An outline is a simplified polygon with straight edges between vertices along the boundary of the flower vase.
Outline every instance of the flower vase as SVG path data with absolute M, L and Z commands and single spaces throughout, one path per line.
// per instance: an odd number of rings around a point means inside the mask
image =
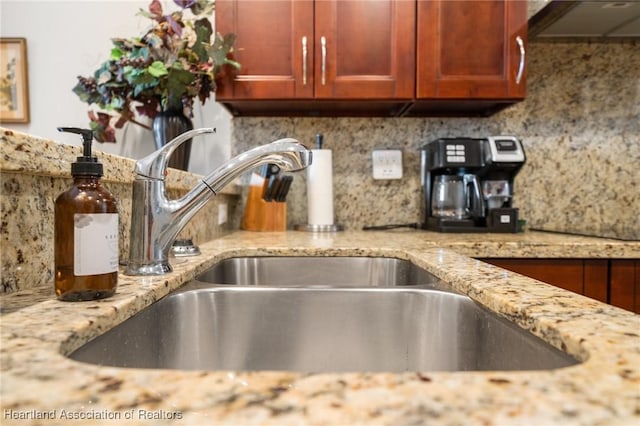
M 192 121 L 180 110 L 169 110 L 160 112 L 153 120 L 152 129 L 157 150 L 161 148 L 176 137 L 185 132 L 193 129 Z M 190 139 L 180 145 L 169 158 L 168 166 L 182 170 L 187 171 L 189 164 L 192 140 Z

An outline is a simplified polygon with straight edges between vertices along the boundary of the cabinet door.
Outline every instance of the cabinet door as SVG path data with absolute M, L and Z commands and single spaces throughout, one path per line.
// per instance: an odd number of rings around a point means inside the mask
M 640 313 L 640 261 L 626 259 L 622 260 L 611 260 L 610 285 L 610 301 L 612 305 L 638 313 Z
M 223 34 L 232 33 L 237 35 L 234 51 L 234 58 L 242 65 L 239 74 L 225 76 L 221 81 L 216 94 L 216 100 L 235 99 L 248 99 L 313 98 L 313 92 L 313 12 L 314 2 L 310 0 L 216 0 L 216 31 Z M 307 66 L 309 71 L 306 80 L 302 78 L 305 58 L 303 40 L 307 41 L 306 54 Z
M 413 99 L 415 88 L 415 2 L 404 0 L 317 0 L 315 4 L 315 97 L 326 99 Z
M 418 0 L 417 21 L 417 99 L 495 99 L 524 98 L 526 89 L 525 55 L 527 23 L 527 1 L 487 0 L 462 0 L 458 1 L 436 0 Z
M 356 100 L 371 99 L 410 99 L 414 97 L 415 81 L 415 2 L 403 0 L 269 0 L 216 0 L 216 32 L 237 34 L 234 57 L 243 66 L 238 75 L 223 77 L 215 97 L 221 101 L 229 100 L 346 99 Z

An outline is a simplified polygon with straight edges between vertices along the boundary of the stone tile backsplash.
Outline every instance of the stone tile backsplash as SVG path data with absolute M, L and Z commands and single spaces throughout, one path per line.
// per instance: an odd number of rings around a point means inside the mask
M 442 137 L 458 136 L 515 135 L 523 141 L 528 161 L 515 179 L 515 203 L 530 228 L 626 239 L 640 240 L 640 186 L 640 72 L 640 46 L 635 42 L 613 43 L 531 43 L 528 48 L 528 91 L 526 100 L 488 118 L 268 118 L 236 117 L 233 121 L 233 152 L 238 152 L 283 137 L 294 137 L 311 147 L 316 133 L 324 133 L 325 147 L 333 150 L 335 222 L 349 229 L 359 229 L 364 225 L 418 222 L 420 207 L 419 148 L 427 142 Z M 403 148 L 404 179 L 395 181 L 376 181 L 372 179 L 371 150 L 380 147 Z M 289 227 L 307 221 L 305 173 L 297 173 L 288 200 Z

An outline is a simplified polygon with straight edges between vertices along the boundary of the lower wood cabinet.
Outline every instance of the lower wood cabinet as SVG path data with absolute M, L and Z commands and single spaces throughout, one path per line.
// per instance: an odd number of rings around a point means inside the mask
M 640 260 L 619 259 L 610 261 L 610 274 L 609 278 L 610 294 L 609 303 L 616 306 L 639 313 L 640 313 Z
M 621 308 L 640 313 L 640 260 L 630 259 L 529 259 L 515 258 L 481 258 L 480 260 L 562 288 Z

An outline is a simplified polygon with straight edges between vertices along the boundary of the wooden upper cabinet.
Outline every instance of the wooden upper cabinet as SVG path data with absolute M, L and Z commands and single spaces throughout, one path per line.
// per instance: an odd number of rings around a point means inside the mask
M 234 57 L 243 67 L 236 76 L 227 76 L 221 81 L 216 96 L 216 100 L 357 99 L 412 99 L 415 93 L 415 2 L 402 0 L 255 0 L 216 0 L 216 32 L 237 34 Z
M 417 0 L 417 99 L 515 99 L 524 98 L 526 91 L 526 67 L 527 1 L 483 0 L 463 0 L 455 1 Z
M 415 91 L 414 71 L 415 67 L 415 2 L 403 0 L 316 0 L 315 5 L 315 97 L 335 99 L 413 99 Z
M 391 116 L 488 115 L 525 98 L 526 87 L 527 1 L 509 0 L 216 0 L 216 32 L 237 34 L 234 57 L 243 67 L 238 73 L 225 75 L 220 82 L 215 98 L 236 115 Z
M 216 100 L 233 99 L 250 99 L 313 98 L 313 77 L 303 82 L 303 49 L 302 42 L 305 38 L 309 44 L 308 51 L 308 66 L 313 67 L 313 36 L 314 2 L 310 0 L 276 0 L 272 1 L 258 0 L 216 0 L 216 31 L 223 34 L 232 33 L 237 35 L 233 57 L 242 65 L 239 74 L 225 76 L 219 85 L 216 94 Z

